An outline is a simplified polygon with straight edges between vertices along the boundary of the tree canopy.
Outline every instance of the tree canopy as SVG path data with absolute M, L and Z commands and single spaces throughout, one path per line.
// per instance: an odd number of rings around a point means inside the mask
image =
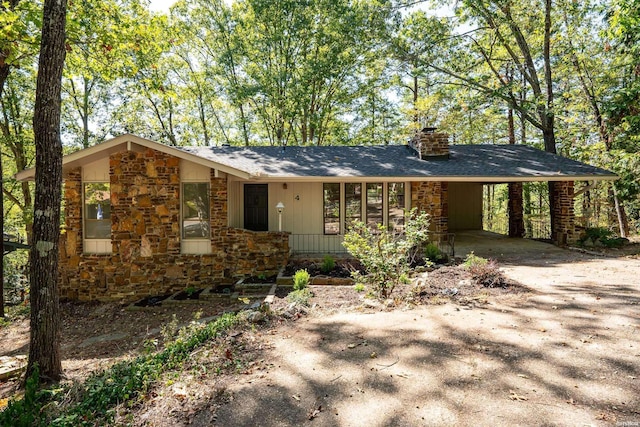
M 632 217 L 639 221 L 638 148 L 640 144 L 640 10 L 633 0 L 590 0 L 582 2 L 563 0 L 466 0 L 459 2 L 380 0 L 243 0 L 229 1 L 180 0 L 166 13 L 151 12 L 146 1 L 101 0 L 93 2 L 71 2 L 67 18 L 68 33 L 62 91 L 62 138 L 65 152 L 90 145 L 127 131 L 172 145 L 302 145 L 403 143 L 419 126 L 436 126 L 451 134 L 454 143 L 508 143 L 510 109 L 516 118 L 515 135 L 517 141 L 612 169 L 622 176 L 615 189 Z M 40 2 L 11 0 L 0 5 L 0 142 L 2 146 L 4 211 L 6 222 L 29 229 L 33 188 L 10 179 L 16 171 L 34 165 L 33 111 L 37 54 L 41 29 Z

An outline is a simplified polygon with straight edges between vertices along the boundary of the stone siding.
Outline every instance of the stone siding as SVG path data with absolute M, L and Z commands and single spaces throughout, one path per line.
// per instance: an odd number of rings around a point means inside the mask
M 575 227 L 574 202 L 574 181 L 567 182 L 550 182 L 550 189 L 553 193 L 551 198 L 553 210 L 551 220 L 551 239 L 554 244 L 560 246 L 564 246 L 572 244 L 577 241 L 577 235 Z
M 430 231 L 436 235 L 443 235 L 448 233 L 448 182 L 411 182 L 411 208 L 415 207 L 419 211 L 426 211 L 430 216 Z
M 211 254 L 180 254 L 180 162 L 178 158 L 149 149 L 139 153 L 129 151 L 112 154 L 110 158 L 111 229 L 112 254 L 83 254 L 82 225 L 82 194 L 81 169 L 74 169 L 65 175 L 65 231 L 62 236 L 60 266 L 60 298 L 84 301 L 107 301 L 130 302 L 147 296 L 167 294 L 191 287 L 205 287 L 259 274 L 273 275 L 286 263 L 289 252 L 288 233 L 257 232 L 227 227 L 227 177 L 216 177 L 212 169 L 210 187 Z

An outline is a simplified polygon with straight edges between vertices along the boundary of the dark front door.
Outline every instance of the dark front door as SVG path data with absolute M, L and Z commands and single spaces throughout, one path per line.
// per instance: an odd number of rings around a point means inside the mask
M 255 231 L 268 231 L 268 184 L 244 184 L 244 228 Z

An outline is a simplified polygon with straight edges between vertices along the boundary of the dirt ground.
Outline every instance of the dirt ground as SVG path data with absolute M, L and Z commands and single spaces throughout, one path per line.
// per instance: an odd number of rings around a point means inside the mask
M 243 304 L 237 303 L 231 304 L 215 303 L 157 307 L 141 311 L 128 311 L 125 306 L 117 304 L 91 304 L 63 303 L 61 307 L 62 316 L 61 335 L 61 352 L 64 375 L 69 380 L 84 378 L 97 369 L 105 368 L 119 360 L 137 355 L 144 351 L 145 343 L 162 342 L 162 328 L 175 318 L 178 325 L 186 325 L 196 317 L 207 318 L 228 310 L 239 308 Z M 29 318 L 25 317 L 13 322 L 8 326 L 0 327 L 0 356 L 28 355 L 29 338 Z M 0 399 L 8 397 L 15 391 L 17 379 L 0 382 Z
M 509 264 L 506 269 L 508 275 L 533 289 L 533 293 L 492 297 L 486 304 L 472 308 L 455 304 L 423 306 L 412 310 L 370 313 L 338 313 L 327 316 L 310 316 L 278 328 L 270 340 L 271 348 L 264 357 L 273 366 L 266 375 L 250 375 L 232 384 L 227 390 L 230 402 L 216 411 L 217 425 L 247 425 L 278 426 L 297 425 L 352 426 L 481 425 L 614 425 L 625 421 L 640 424 L 640 280 L 640 261 L 636 258 L 596 258 L 566 251 L 557 252 L 551 257 L 542 256 L 529 259 L 526 265 Z
M 538 242 L 516 250 L 504 242 L 475 248 L 476 254 L 496 258 L 509 278 L 522 285 L 503 290 L 465 290 L 465 278 L 445 274 L 448 280 L 429 296 L 427 305 L 388 307 L 363 307 L 359 295 L 349 287 L 314 288 L 316 306 L 300 318 L 272 320 L 269 324 L 237 332 L 202 349 L 181 374 L 164 379 L 137 407 L 120 411 L 119 424 L 166 426 L 183 425 L 256 426 L 314 425 L 319 426 L 586 425 L 640 425 L 640 259 L 635 250 L 602 256 L 560 249 Z M 79 377 L 96 368 L 141 351 L 144 340 L 160 337 L 160 328 L 175 312 L 182 323 L 192 319 L 191 310 L 167 309 L 151 312 L 133 313 L 116 306 L 72 305 L 65 308 L 63 343 L 64 365 L 69 375 Z M 0 355 L 24 353 L 28 340 L 27 321 L 0 329 Z M 454 297 L 442 290 L 455 288 L 459 291 Z M 224 369 L 212 370 L 224 360 Z M 202 317 L 215 313 L 214 307 Z

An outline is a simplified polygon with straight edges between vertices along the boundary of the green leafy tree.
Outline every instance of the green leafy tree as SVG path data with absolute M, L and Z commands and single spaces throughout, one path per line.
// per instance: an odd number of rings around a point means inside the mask
M 450 58 L 449 51 L 453 35 L 450 23 L 447 19 L 430 16 L 423 10 L 417 10 L 405 16 L 395 36 L 391 38 L 390 50 L 397 63 L 397 79 L 399 84 L 409 95 L 407 109 L 411 118 L 411 128 L 414 132 L 425 125 L 434 125 L 441 117 L 441 107 L 445 105 L 443 93 L 445 89 L 441 82 L 442 75 L 426 64 L 438 64 L 444 67 L 446 59 Z
M 123 84 L 138 80 L 147 81 L 138 75 L 147 72 L 161 52 L 168 49 L 161 31 L 167 17 L 152 15 L 141 1 L 100 0 L 92 2 L 75 2 L 70 5 L 68 24 L 67 58 L 63 83 L 63 125 L 67 138 L 77 145 L 85 148 L 102 140 L 117 128 L 117 120 L 132 112 L 122 102 L 129 95 L 123 91 Z

